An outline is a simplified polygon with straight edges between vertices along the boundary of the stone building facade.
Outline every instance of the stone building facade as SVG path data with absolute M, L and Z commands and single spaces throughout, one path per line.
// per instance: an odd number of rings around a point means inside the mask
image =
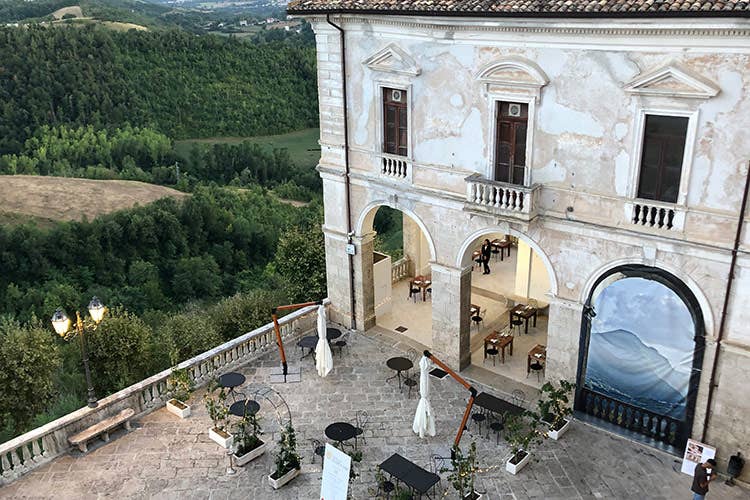
M 615 277 L 641 276 L 672 285 L 692 314 L 696 339 L 691 376 L 689 436 L 717 446 L 722 464 L 737 450 L 750 453 L 750 400 L 744 397 L 750 370 L 750 255 L 750 231 L 743 230 L 731 270 L 737 225 L 748 213 L 740 214 L 750 158 L 750 40 L 747 6 L 717 18 L 684 11 L 681 17 L 649 12 L 634 16 L 603 12 L 596 17 L 528 11 L 499 16 L 480 1 L 473 17 L 456 9 L 421 11 L 417 8 L 392 11 L 389 2 L 335 2 L 292 1 L 289 12 L 306 17 L 316 32 L 320 113 L 321 175 L 324 187 L 326 255 L 329 299 L 335 319 L 365 331 L 375 323 L 372 278 L 373 216 L 380 205 L 393 207 L 409 215 L 426 237 L 432 278 L 432 351 L 451 365 L 462 369 L 470 363 L 470 311 L 473 248 L 488 234 L 509 234 L 529 246 L 542 262 L 549 278 L 546 379 L 580 379 L 585 363 L 594 299 Z M 500 128 L 508 126 L 500 114 L 525 118 L 525 137 L 518 130 L 513 150 L 523 167 L 507 178 L 498 173 Z M 395 89 L 403 99 L 405 150 L 387 153 L 384 96 Z M 663 117 L 679 141 L 653 153 L 655 139 L 662 131 L 653 117 Z M 646 163 L 658 163 L 659 193 L 648 192 Z M 678 174 L 665 169 L 670 153 Z M 501 111 L 504 102 L 521 106 Z M 727 298 L 730 270 L 735 278 Z

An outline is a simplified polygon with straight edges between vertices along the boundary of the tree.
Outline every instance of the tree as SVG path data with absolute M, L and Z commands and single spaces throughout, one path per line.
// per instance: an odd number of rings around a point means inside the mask
M 274 269 L 288 281 L 290 300 L 297 302 L 302 302 L 323 299 L 326 295 L 325 241 L 322 232 L 319 228 L 302 229 L 293 228 L 282 235 L 277 246 L 276 254 L 273 264 Z
M 138 317 L 121 309 L 112 309 L 94 331 L 87 331 L 86 336 L 92 379 L 99 397 L 109 394 L 143 379 L 149 374 L 152 364 L 149 348 L 152 340 L 152 329 Z
M 157 329 L 154 353 L 157 358 L 157 362 L 167 366 L 175 365 L 196 355 L 211 349 L 221 344 L 222 340 L 205 314 L 198 312 L 189 312 L 181 314 L 174 315 Z
M 0 420 L 12 423 L 15 432 L 21 432 L 29 424 L 36 414 L 47 409 L 53 399 L 55 388 L 55 378 L 61 366 L 61 357 L 52 332 L 43 328 L 38 324 L 23 328 L 16 322 L 5 319 L 0 319 L 0 397 Z
M 219 267 L 213 257 L 209 255 L 203 256 L 187 257 L 179 260 L 175 267 L 174 277 L 172 283 L 174 294 L 178 299 L 186 300 L 194 298 L 212 298 L 218 295 L 221 285 L 221 279 Z

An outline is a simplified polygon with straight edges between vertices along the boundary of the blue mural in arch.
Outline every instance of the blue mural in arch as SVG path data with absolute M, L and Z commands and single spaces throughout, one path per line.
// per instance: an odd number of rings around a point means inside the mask
M 660 282 L 640 277 L 626 277 L 607 285 L 592 303 L 596 315 L 591 321 L 590 338 L 584 384 L 587 388 L 632 405 L 680 420 L 686 420 L 686 409 L 695 344 L 696 327 L 688 306 L 672 289 Z

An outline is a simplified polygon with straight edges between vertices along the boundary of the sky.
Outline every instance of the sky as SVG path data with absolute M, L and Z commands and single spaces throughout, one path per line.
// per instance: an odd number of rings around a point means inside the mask
M 694 346 L 695 327 L 687 305 L 668 287 L 656 281 L 633 277 L 621 279 L 607 286 L 594 301 L 596 316 L 592 321 L 592 334 L 621 329 L 635 334 L 646 345 L 656 349 L 667 358 L 675 369 L 682 372 L 689 373 L 692 367 L 692 357 Z

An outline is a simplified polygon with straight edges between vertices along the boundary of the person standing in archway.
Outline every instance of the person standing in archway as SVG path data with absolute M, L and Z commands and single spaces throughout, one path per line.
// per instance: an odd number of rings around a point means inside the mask
M 485 239 L 482 245 L 481 250 L 481 260 L 483 264 L 484 271 L 483 274 L 490 274 L 490 269 L 488 264 L 490 259 L 492 247 L 491 249 L 490 239 Z

